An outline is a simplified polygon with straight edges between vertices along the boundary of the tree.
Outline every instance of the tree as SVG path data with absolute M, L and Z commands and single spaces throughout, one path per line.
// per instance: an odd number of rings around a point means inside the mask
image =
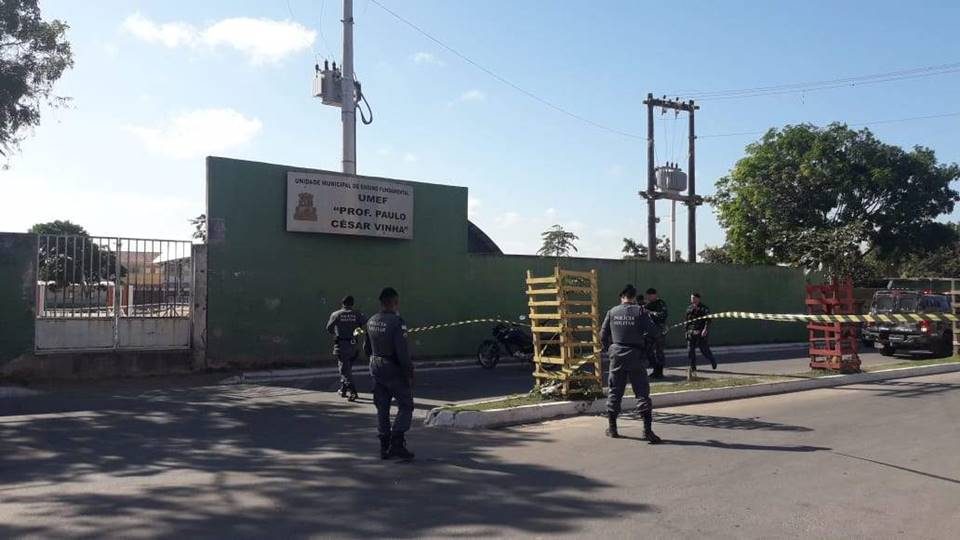
M 647 247 L 638 243 L 637 241 L 631 238 L 623 238 L 624 245 L 622 249 L 623 257 L 624 259 L 641 258 L 646 258 L 648 251 Z
M 715 247 L 711 246 L 706 246 L 699 254 L 700 260 L 705 263 L 724 264 L 732 264 L 733 260 L 729 252 L 729 246 L 725 243 L 724 245 Z
M 189 222 L 195 229 L 192 235 L 193 238 L 199 240 L 202 244 L 207 242 L 206 216 L 204 212 L 195 218 L 189 220 Z
M 68 220 L 56 220 L 52 222 L 34 224 L 28 231 L 30 233 L 48 235 L 73 235 L 88 236 L 87 232 L 82 226 L 75 224 Z
M 624 253 L 623 259 L 646 259 L 648 252 L 647 246 L 639 244 L 637 241 L 631 238 L 623 238 L 624 245 L 621 251 Z M 670 240 L 665 236 L 657 238 L 656 262 L 670 262 Z M 677 262 L 683 262 L 683 258 L 679 255 L 681 251 L 677 250 L 676 255 Z
M 578 236 L 571 232 L 566 231 L 559 225 L 555 225 L 541 234 L 543 241 L 542 247 L 537 251 L 538 255 L 559 257 L 568 256 L 571 251 L 576 252 L 577 250 L 574 241 L 579 240 Z
M 52 282 L 58 287 L 77 284 L 97 284 L 102 281 L 114 281 L 119 270 L 120 275 L 126 275 L 126 269 L 119 264 L 116 253 L 112 249 L 109 241 L 101 242 L 91 238 L 83 227 L 66 220 L 58 220 L 51 222 L 35 224 L 27 232 L 40 235 L 38 247 L 39 279 L 48 282 Z
M 760 264 L 783 263 L 828 271 L 834 275 L 847 274 L 869 254 L 875 254 L 880 262 L 895 261 L 919 249 L 941 248 L 945 242 L 935 234 L 935 218 L 952 210 L 960 195 L 949 185 L 960 177 L 960 166 L 938 164 L 932 150 L 920 146 L 908 151 L 881 142 L 867 129 L 855 131 L 836 123 L 823 128 L 805 124 L 769 130 L 760 141 L 748 145 L 745 157 L 739 160 L 729 174 L 718 181 L 714 201 L 720 223 L 726 229 L 730 256 L 734 262 Z
M 72 49 L 64 37 L 68 26 L 60 20 L 42 21 L 37 0 L 1 0 L 0 5 L 0 155 L 7 155 L 18 148 L 26 130 L 38 125 L 40 120 L 40 107 L 44 103 L 56 106 L 64 103 L 67 99 L 52 95 L 53 85 L 73 63 Z

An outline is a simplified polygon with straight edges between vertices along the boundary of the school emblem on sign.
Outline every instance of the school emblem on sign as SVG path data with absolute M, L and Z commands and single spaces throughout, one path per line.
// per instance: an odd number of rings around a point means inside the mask
M 313 194 L 305 192 L 298 193 L 298 202 L 294 214 L 294 219 L 301 221 L 318 221 L 317 210 L 314 204 L 314 198 Z

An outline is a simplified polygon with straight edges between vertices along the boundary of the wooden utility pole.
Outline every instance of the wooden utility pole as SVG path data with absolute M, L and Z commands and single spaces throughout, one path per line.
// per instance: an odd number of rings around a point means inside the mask
M 656 214 L 655 203 L 657 199 L 668 199 L 682 202 L 688 206 L 688 262 L 696 262 L 696 207 L 703 204 L 703 197 L 696 195 L 695 182 L 695 132 L 694 113 L 699 107 L 691 100 L 685 102 L 678 99 L 654 98 L 652 93 L 648 93 L 647 98 L 643 103 L 647 106 L 648 138 L 648 176 L 647 189 L 638 193 L 648 202 L 648 261 L 654 261 L 656 257 Z M 687 196 L 678 193 L 657 190 L 656 176 L 653 113 L 655 107 L 687 112 L 689 116 L 688 175 Z M 675 250 L 676 246 L 671 245 L 671 250 Z

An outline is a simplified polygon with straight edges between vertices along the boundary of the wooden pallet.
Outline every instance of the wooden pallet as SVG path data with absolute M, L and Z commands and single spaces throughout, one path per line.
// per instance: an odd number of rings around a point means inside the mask
M 848 373 L 860 371 L 861 364 L 858 353 L 858 342 L 856 325 L 841 323 L 812 323 L 807 326 L 809 335 L 809 352 L 811 369 L 823 369 Z M 850 280 L 840 281 L 834 280 L 828 285 L 806 285 L 806 305 L 809 314 L 854 314 L 853 284 Z
M 526 281 L 530 322 L 534 345 L 534 377 L 540 386 L 559 384 L 562 395 L 567 396 L 572 393 L 596 391 L 602 388 L 599 299 L 597 272 L 593 270 L 588 272 L 563 270 L 556 266 L 553 276 L 534 277 L 528 269 Z

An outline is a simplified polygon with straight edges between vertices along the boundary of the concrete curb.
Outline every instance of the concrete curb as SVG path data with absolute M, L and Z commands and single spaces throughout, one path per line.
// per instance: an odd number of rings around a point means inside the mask
M 326 376 L 334 376 L 338 374 L 336 366 L 323 368 L 300 368 L 252 371 L 229 377 L 220 381 L 223 385 L 240 384 L 255 384 L 263 382 L 273 382 L 308 379 Z M 806 347 L 806 342 L 780 343 L 753 345 L 743 345 L 712 347 L 713 352 L 720 354 L 729 353 L 749 352 L 754 353 L 796 349 Z M 469 358 L 463 359 L 447 359 L 414 361 L 415 368 L 419 370 L 446 369 L 477 366 L 477 359 Z M 667 349 L 664 354 L 669 358 L 686 357 L 686 349 Z M 518 365 L 525 362 L 511 358 L 500 361 L 500 366 Z
M 960 371 L 960 362 L 925 366 L 899 368 L 869 373 L 827 376 L 818 378 L 710 389 L 679 391 L 653 395 L 654 409 L 710 402 L 765 396 L 903 378 L 933 375 Z M 425 420 L 426 426 L 462 429 L 495 428 L 586 414 L 600 414 L 605 412 L 605 400 L 568 401 L 529 405 L 484 411 L 456 411 L 443 408 L 436 408 L 430 411 Z M 636 404 L 636 399 L 631 397 L 623 400 L 622 410 L 632 410 Z
M 10 399 L 33 396 L 41 394 L 40 391 L 19 387 L 9 386 L 0 386 L 0 399 Z

